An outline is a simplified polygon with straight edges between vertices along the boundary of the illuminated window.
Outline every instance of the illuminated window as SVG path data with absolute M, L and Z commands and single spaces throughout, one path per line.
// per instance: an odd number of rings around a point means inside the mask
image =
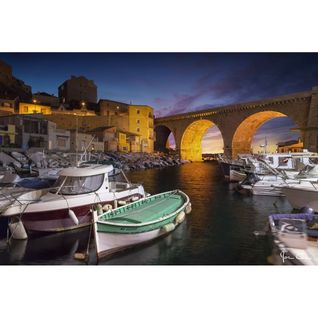
M 28 106 L 24 106 L 23 108 L 23 112 L 28 112 Z
M 41 113 L 45 113 L 45 108 L 41 108 Z

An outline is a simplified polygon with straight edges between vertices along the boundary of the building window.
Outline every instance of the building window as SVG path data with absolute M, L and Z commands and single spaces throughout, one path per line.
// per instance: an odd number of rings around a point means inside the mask
M 140 110 L 137 110 L 137 114 L 140 114 Z
M 138 118 L 137 123 L 138 124 L 140 124 L 140 120 Z
M 28 110 L 28 106 L 24 106 L 23 108 L 23 112 L 26 112 L 27 114 Z
M 66 138 L 62 137 L 57 137 L 57 146 L 60 147 L 64 147 L 62 148 L 66 147 Z
M 41 113 L 45 114 L 43 113 L 45 113 L 45 108 L 41 108 Z
M 137 128 L 137 132 L 140 132 L 140 128 Z
M 25 120 L 23 125 L 24 127 L 24 132 L 27 133 L 33 133 L 38 134 L 39 132 L 38 126 L 38 122 L 35 121 Z

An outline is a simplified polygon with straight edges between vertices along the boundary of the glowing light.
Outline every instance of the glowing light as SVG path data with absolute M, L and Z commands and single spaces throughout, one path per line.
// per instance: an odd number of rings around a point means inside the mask
M 232 142 L 232 155 L 234 158 L 239 154 L 247 153 L 251 153 L 252 149 L 252 140 L 258 128 L 264 124 L 265 122 L 274 118 L 282 117 L 286 117 L 286 115 L 282 113 L 274 111 L 265 111 L 263 112 L 259 112 L 252 115 L 248 117 L 240 124 L 235 133 Z
M 181 158 L 185 160 L 198 161 L 202 161 L 202 137 L 206 134 L 207 130 L 213 126 L 213 122 L 206 120 L 198 120 L 189 125 L 185 131 L 182 137 L 181 144 Z

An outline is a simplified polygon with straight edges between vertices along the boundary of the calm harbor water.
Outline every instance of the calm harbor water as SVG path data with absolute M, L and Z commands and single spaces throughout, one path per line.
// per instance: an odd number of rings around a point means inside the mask
M 108 260 L 99 261 L 99 265 L 149 264 L 172 265 L 194 264 L 211 265 L 237 265 L 242 264 L 246 265 L 267 264 L 267 258 L 271 253 L 271 244 L 267 236 L 254 236 L 253 231 L 262 231 L 267 223 L 267 216 L 272 213 L 285 212 L 291 211 L 291 207 L 284 198 L 243 196 L 233 190 L 234 185 L 225 182 L 217 163 L 210 162 L 208 163 L 193 163 L 159 170 L 155 169 L 150 170 L 130 172 L 128 176 L 131 181 L 143 183 L 147 192 L 154 193 L 176 189 L 180 189 L 188 194 L 192 203 L 192 212 L 182 224 L 172 233 L 166 237 L 146 246 L 127 251 Z M 74 259 L 74 252 L 85 252 L 88 245 L 89 229 L 43 236 L 33 237 L 26 241 L 14 241 L 8 246 L 5 240 L 5 233 L 3 226 L 0 231 L 2 235 L 0 242 L 0 264 L 25 264 L 52 265 L 56 264 L 67 265 L 84 263 Z M 96 264 L 96 259 L 92 242 L 91 241 L 89 264 Z

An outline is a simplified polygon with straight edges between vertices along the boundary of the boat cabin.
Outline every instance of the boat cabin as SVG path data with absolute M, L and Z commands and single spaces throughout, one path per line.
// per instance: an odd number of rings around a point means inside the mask
M 112 165 L 102 165 L 96 164 L 94 165 L 83 165 L 79 167 L 74 167 L 66 168 L 60 171 L 59 176 L 50 192 L 53 193 L 63 195 L 74 195 L 85 194 L 95 192 L 105 191 L 109 192 L 121 190 L 126 190 L 130 185 L 129 181 L 125 177 L 125 182 L 117 181 L 119 179 L 117 177 L 115 180 L 113 175 L 109 181 L 110 175 L 114 169 Z
M 301 153 L 282 153 L 268 154 L 264 156 L 263 157 L 263 158 L 271 167 L 276 169 L 291 170 L 299 170 L 307 165 L 311 164 L 310 158 L 312 154 L 313 153 L 308 153 L 305 152 Z

